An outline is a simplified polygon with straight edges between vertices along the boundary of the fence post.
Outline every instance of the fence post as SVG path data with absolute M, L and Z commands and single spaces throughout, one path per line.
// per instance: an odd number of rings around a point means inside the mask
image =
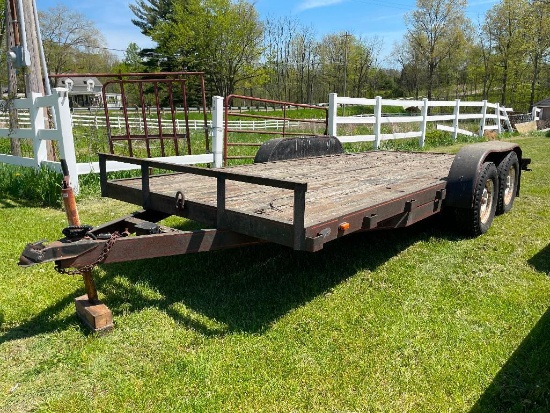
M 508 111 L 506 107 L 503 108 L 504 112 L 504 119 L 506 124 L 506 128 L 508 131 L 509 132 L 513 132 L 513 130 L 512 125 L 508 116 Z
M 423 118 L 420 127 L 421 131 L 420 142 L 419 140 L 420 147 L 424 148 L 426 134 L 428 113 L 429 102 L 427 98 L 423 98 L 423 105 L 421 113 L 422 117 Z
M 460 99 L 456 99 L 455 102 L 453 126 L 453 138 L 452 136 L 453 141 L 457 141 L 458 129 L 458 124 L 460 112 Z
M 497 102 L 495 112 L 497 119 L 497 130 L 498 134 L 502 133 L 501 119 L 501 115 L 500 104 L 498 103 Z
M 71 181 L 71 185 L 75 194 L 78 195 L 79 191 L 79 187 L 78 170 L 71 123 L 71 115 L 69 105 L 68 90 L 63 88 L 56 88 L 53 93 L 57 95 L 57 106 L 55 109 L 54 114 L 57 119 L 57 128 L 61 135 L 59 142 L 60 157 L 66 160 Z
M 379 96 L 375 96 L 374 117 L 375 115 L 374 132 L 375 138 L 374 145 L 374 149 L 379 149 L 381 137 L 381 128 L 382 106 L 382 98 Z
M 482 118 L 480 122 L 479 135 L 479 137 L 483 137 L 484 135 L 486 123 L 487 105 L 487 100 L 483 100 L 482 113 Z
M 337 93 L 329 93 L 329 100 L 328 123 L 328 135 L 336 137 L 337 135 Z
M 214 160 L 214 167 L 219 168 L 223 166 L 223 156 L 224 134 L 224 101 L 223 97 L 217 96 L 213 96 L 212 101 L 212 145 Z
M 32 91 L 28 102 L 30 102 L 29 109 L 29 116 L 30 126 L 33 132 L 33 153 L 35 162 L 38 168 L 43 161 L 47 161 L 47 152 L 46 141 L 40 140 L 40 130 L 44 130 L 45 121 L 43 108 L 37 106 L 36 99 L 42 96 L 41 94 Z

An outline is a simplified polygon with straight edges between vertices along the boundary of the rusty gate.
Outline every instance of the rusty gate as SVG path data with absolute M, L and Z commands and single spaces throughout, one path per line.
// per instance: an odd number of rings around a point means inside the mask
M 204 72 L 161 72 L 157 73 L 99 73 L 50 75 L 51 78 L 59 78 L 74 97 L 81 94 L 86 96 L 86 105 L 97 106 L 103 105 L 109 149 L 112 154 L 116 153 L 133 157 L 162 157 L 198 153 L 208 153 L 210 148 L 204 76 Z M 202 115 L 191 120 L 189 115 L 191 111 L 190 98 L 192 96 L 193 110 Z M 106 79 L 100 88 L 92 79 Z M 192 136 L 204 136 L 204 144 L 197 139 L 193 140 Z M 101 93 L 101 101 L 95 97 Z
M 224 156 L 224 162 L 227 166 L 229 160 L 249 160 L 254 159 L 255 150 L 250 149 L 258 148 L 268 139 L 279 137 L 313 135 L 327 135 L 328 127 L 328 108 L 314 105 L 294 103 L 233 94 L 225 98 Z M 299 109 L 313 109 L 320 112 L 320 116 L 306 119 L 299 117 Z M 245 103 L 245 112 L 238 108 L 236 109 L 231 106 L 235 99 Z M 270 110 L 282 111 L 282 116 L 268 115 Z M 260 114 L 263 109 L 267 114 Z M 250 119 L 255 121 L 246 121 Z

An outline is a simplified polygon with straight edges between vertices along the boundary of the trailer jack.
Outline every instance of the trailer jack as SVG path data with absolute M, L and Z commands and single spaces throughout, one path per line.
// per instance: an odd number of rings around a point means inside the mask
M 58 272 L 75 275 L 82 274 L 85 283 L 86 294 L 75 299 L 76 312 L 86 327 L 95 332 L 106 332 L 113 328 L 113 321 L 111 312 L 98 298 L 92 272 L 97 265 L 200 252 L 205 252 L 264 243 L 265 241 L 228 230 L 208 229 L 185 231 L 157 224 L 157 222 L 167 215 L 149 210 L 141 210 L 84 232 L 64 230 L 65 238 L 48 243 L 44 240 L 28 244 L 24 249 L 19 260 L 19 265 L 24 267 L 51 262 L 55 262 L 55 267 Z

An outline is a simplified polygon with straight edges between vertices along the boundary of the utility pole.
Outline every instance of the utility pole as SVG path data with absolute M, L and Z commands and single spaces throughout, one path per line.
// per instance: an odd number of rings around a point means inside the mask
M 25 70 L 25 80 L 27 96 L 28 98 L 32 92 L 38 92 L 43 94 L 44 90 L 41 79 L 40 61 L 36 58 L 38 55 L 38 50 L 36 42 L 36 33 L 34 21 L 34 10 L 32 0 L 20 0 L 23 7 L 23 18 L 25 26 L 25 34 L 26 46 L 29 53 L 29 59 L 30 65 Z
M 351 35 L 346 31 L 344 34 L 344 96 L 347 96 L 347 77 L 348 57 L 348 39 Z M 342 115 L 345 116 L 345 106 L 343 106 L 342 111 Z
M 347 78 L 348 58 L 349 49 L 348 40 L 350 36 L 351 38 L 351 34 L 345 31 L 344 36 L 344 96 L 347 96 Z
M 6 0 L 5 9 L 5 22 L 7 49 L 9 51 L 19 43 L 19 33 L 17 23 L 17 11 L 14 0 Z M 9 114 L 9 126 L 10 130 L 18 129 L 18 123 L 17 110 L 13 108 L 10 103 L 17 97 L 17 77 L 16 70 L 11 59 L 7 59 L 8 81 L 8 92 L 7 107 Z M 15 156 L 21 156 L 21 148 L 19 139 L 12 138 L 10 141 L 11 154 Z
M 8 45 L 9 49 L 13 54 L 15 61 L 7 63 L 11 65 L 10 76 L 10 86 L 11 84 L 12 76 L 16 77 L 14 68 L 19 68 L 24 73 L 26 97 L 31 97 L 32 93 L 38 93 L 44 96 L 44 84 L 42 77 L 38 39 L 37 27 L 35 23 L 35 5 L 34 0 L 7 0 L 6 17 L 9 9 L 11 16 L 10 27 L 13 23 L 13 37 L 8 35 Z M 54 161 L 54 154 L 52 142 L 48 140 L 46 144 L 47 152 L 47 158 Z M 49 127 L 49 118 L 46 107 L 44 108 L 45 114 L 45 128 Z M 16 97 L 17 90 L 16 79 L 12 91 L 14 91 L 13 98 Z M 13 117 L 17 118 L 17 113 L 14 109 Z M 12 154 L 16 155 L 13 150 L 17 149 L 12 146 L 12 150 Z M 10 126 L 12 128 L 11 119 L 10 115 Z

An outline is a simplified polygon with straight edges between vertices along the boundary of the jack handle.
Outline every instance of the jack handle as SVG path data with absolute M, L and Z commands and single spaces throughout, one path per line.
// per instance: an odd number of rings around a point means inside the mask
M 65 159 L 60 159 L 61 169 L 62 167 L 63 178 L 62 185 L 63 189 L 67 189 L 70 185 L 70 180 L 68 167 L 67 163 Z

